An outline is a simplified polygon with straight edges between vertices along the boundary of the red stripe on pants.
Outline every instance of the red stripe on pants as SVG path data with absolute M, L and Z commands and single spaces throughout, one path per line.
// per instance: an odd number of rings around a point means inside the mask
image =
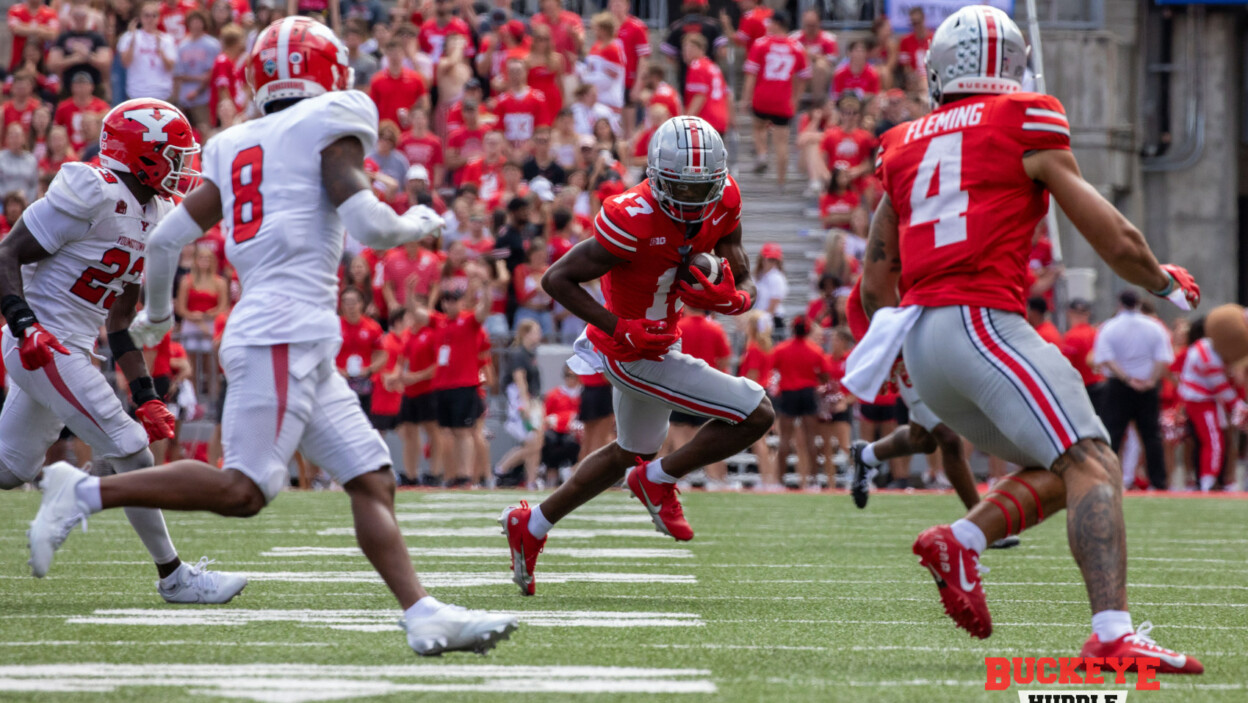
M 691 401 L 679 398 L 656 387 L 646 384 L 625 372 L 619 362 L 612 360 L 607 360 L 614 373 L 629 385 L 642 392 L 662 399 L 690 411 L 692 413 L 706 415 L 735 423 L 744 420 L 745 416 L 730 413 Z
M 77 399 L 62 378 L 57 367 L 54 359 L 43 367 L 48 378 L 54 389 L 79 412 L 92 422 L 95 426 L 103 431 L 103 429 L 96 420 Z
M 287 403 L 289 375 L 289 344 L 280 344 L 271 346 L 275 386 L 277 398 L 277 415 L 275 439 L 280 435 Z
M 1217 476 L 1221 474 L 1225 458 L 1225 433 L 1219 422 L 1219 410 L 1216 402 L 1186 402 L 1187 414 L 1192 423 L 1200 443 L 1199 476 Z
M 1001 347 L 987 331 L 984 308 L 970 308 L 975 333 L 982 345 L 999 361 L 1006 366 L 1017 380 L 1022 383 L 1025 393 L 1045 418 L 1062 445 L 1063 450 L 1067 449 L 1075 442 L 1063 425 L 1055 409 L 1045 396 L 1039 384 L 1022 365 Z

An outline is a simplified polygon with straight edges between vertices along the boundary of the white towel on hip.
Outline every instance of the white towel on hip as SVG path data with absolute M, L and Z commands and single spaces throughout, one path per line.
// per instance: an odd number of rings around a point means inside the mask
M 904 308 L 887 307 L 879 309 L 871 319 L 867 334 L 857 344 L 847 359 L 846 373 L 840 384 L 859 398 L 868 399 L 875 398 L 887 380 L 907 334 L 925 309 L 921 306 L 909 306 Z

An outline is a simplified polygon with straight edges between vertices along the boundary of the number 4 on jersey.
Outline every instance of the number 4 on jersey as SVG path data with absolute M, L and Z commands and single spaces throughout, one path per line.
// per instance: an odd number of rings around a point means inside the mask
M 910 198 L 911 213 L 910 227 L 934 223 L 934 246 L 939 247 L 965 241 L 967 237 L 966 213 L 969 206 L 969 193 L 962 189 L 962 153 L 963 135 L 960 131 L 932 138 L 917 171 Z M 936 192 L 930 196 L 932 181 L 939 171 L 939 176 Z

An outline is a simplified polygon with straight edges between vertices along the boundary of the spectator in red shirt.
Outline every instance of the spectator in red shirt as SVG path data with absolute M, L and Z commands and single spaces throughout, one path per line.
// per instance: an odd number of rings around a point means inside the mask
M 408 318 L 407 310 L 399 310 L 389 317 L 389 330 L 380 338 L 380 348 L 384 359 L 381 367 L 373 377 L 371 402 L 368 408 L 371 424 L 383 435 L 398 428 L 402 404 L 404 387 L 402 381 L 403 361 Z M 414 485 L 419 483 L 419 470 L 409 475 L 405 464 L 401 469 L 396 467 L 399 485 Z
M 772 385 L 772 363 L 771 354 L 773 347 L 771 335 L 771 326 L 763 323 L 765 315 L 762 311 L 754 310 L 739 318 L 745 331 L 745 348 L 739 360 L 737 374 L 757 383 L 767 390 L 769 396 L 774 396 Z M 783 487 L 776 462 L 766 441 L 768 435 L 764 435 L 750 448 L 755 457 L 761 481 L 760 490 L 766 492 L 782 491 Z
M 1027 319 L 1029 323 L 1045 341 L 1060 348 L 1062 344 L 1062 337 L 1055 326 L 1048 318 L 1049 308 L 1047 303 L 1042 297 L 1030 297 L 1027 302 Z
M 549 267 L 549 250 L 543 237 L 535 237 L 530 241 L 525 263 L 521 263 L 512 274 L 517 306 L 514 320 L 517 327 L 523 320 L 532 319 L 540 326 L 543 338 L 552 339 L 555 331 L 553 312 L 553 300 L 541 286 L 541 278 Z
M 485 138 L 489 130 L 480 120 L 480 106 L 477 101 L 466 98 L 461 104 L 463 125 L 450 131 L 447 136 L 444 155 L 446 168 L 452 177 L 453 182 L 457 187 L 462 181 L 461 170 L 469 161 L 483 155 Z
M 669 117 L 684 114 L 681 96 L 676 89 L 665 81 L 666 70 L 661 64 L 651 64 L 645 73 L 641 74 L 638 90 L 641 99 L 649 107 L 660 103 L 667 108 Z M 656 126 L 651 119 L 648 126 L 652 127 Z
M 96 113 L 102 115 L 110 109 L 108 103 L 94 95 L 94 81 L 88 72 L 79 72 L 74 74 L 70 84 L 71 96 L 58 104 L 54 114 L 54 123 L 67 128 L 70 146 L 75 150 L 81 150 L 86 144 L 85 135 L 82 127 L 83 113 Z
M 527 85 L 527 70 L 523 59 L 514 56 L 506 61 L 506 82 L 505 91 L 496 99 L 494 111 L 498 118 L 496 129 L 500 130 L 513 148 L 525 152 L 537 126 L 550 126 L 546 121 L 548 117 L 545 102 L 545 95 Z
M 840 326 L 832 330 L 831 352 L 828 356 L 830 375 L 828 383 L 819 389 L 819 411 L 815 430 L 822 440 L 823 467 L 830 472 L 834 465 L 836 452 L 846 452 L 851 445 L 852 431 L 852 412 L 853 397 L 839 384 L 845 373 L 847 358 L 855 343 L 854 337 L 848 327 Z
M 527 67 L 527 85 L 543 95 L 545 108 L 541 118 L 544 124 L 552 124 L 555 118 L 564 107 L 564 79 L 569 69 L 563 54 L 555 50 L 551 38 L 551 31 L 547 26 L 540 25 L 533 27 L 533 36 L 532 49 L 524 59 Z M 500 76 L 500 83 L 505 83 L 505 78 Z
M 54 175 L 64 163 L 78 160 L 78 155 L 72 148 L 69 142 L 68 132 L 63 126 L 57 125 L 50 130 L 47 142 L 47 151 L 39 163 L 39 171 L 41 176 Z
M 741 103 L 748 103 L 754 115 L 753 126 L 753 138 L 756 158 L 755 173 L 762 174 L 766 168 L 767 137 L 769 129 L 774 132 L 775 162 L 777 184 L 783 190 L 787 178 L 789 126 L 811 74 L 804 50 L 797 41 L 788 37 L 789 21 L 787 12 L 779 11 L 771 16 L 767 24 L 768 34 L 754 41 L 744 64 L 745 80 Z
M 484 140 L 484 149 L 482 155 L 468 162 L 457 176 L 456 184 L 470 183 L 476 185 L 478 198 L 487 202 L 493 200 L 502 188 L 502 169 L 507 160 L 504 154 L 505 142 L 501 133 L 492 131 L 486 134 Z
M 554 48 L 563 54 L 570 67 L 580 56 L 584 40 L 584 27 L 580 16 L 574 12 L 564 10 L 560 0 L 540 0 L 539 5 L 540 11 L 529 20 L 532 27 L 545 26 L 550 28 Z
M 850 46 L 849 53 L 849 61 L 836 70 L 833 76 L 833 85 L 832 94 L 835 99 L 850 92 L 864 99 L 879 93 L 881 88 L 880 77 L 875 68 L 868 64 L 868 50 L 866 40 L 855 40 Z
M 26 131 L 31 128 L 33 113 L 43 102 L 34 95 L 36 84 L 35 75 L 28 71 L 23 70 L 14 75 L 10 88 L 10 99 L 4 102 L 0 109 L 3 119 L 3 125 L 20 124 Z
M 222 47 L 222 53 L 216 57 L 210 76 L 210 116 L 215 126 L 230 126 L 235 115 L 244 110 L 246 99 L 242 67 L 245 49 L 245 39 L 242 29 L 235 25 L 229 25 L 222 29 L 219 37 Z
M 180 43 L 187 34 L 186 21 L 188 14 L 199 7 L 198 3 L 193 0 L 163 0 L 160 5 L 160 14 L 159 29 L 173 38 L 176 43 Z
M 473 466 L 474 427 L 485 409 L 478 391 L 480 385 L 478 365 L 469 361 L 478 358 L 482 325 L 490 310 L 490 297 L 482 279 L 474 273 L 466 295 L 448 292 L 439 297 L 446 320 L 437 337 L 438 344 L 433 386 L 436 396 L 438 425 L 451 434 L 448 450 L 443 453 L 448 471 L 453 467 L 459 474 L 449 485 L 453 487 L 470 484 Z
M 411 129 L 401 134 L 397 147 L 411 165 L 422 165 L 431 176 L 433 183 L 440 184 L 444 183 L 445 171 L 443 164 L 442 140 L 429 131 L 428 116 L 424 110 L 413 110 L 408 114 L 411 125 Z
M 726 334 L 721 325 L 708 317 L 705 311 L 686 307 L 684 316 L 677 323 L 682 341 L 681 351 L 703 361 L 713 368 L 727 373 L 731 352 Z M 674 410 L 669 420 L 670 428 L 665 447 L 665 455 L 688 443 L 708 418 Z M 705 470 L 710 488 L 721 487 L 727 476 L 727 464 L 723 461 L 707 466 Z
M 419 44 L 421 51 L 429 55 L 436 66 L 445 49 L 447 36 L 457 34 L 463 36 L 466 42 L 464 56 L 470 58 L 476 55 L 471 40 L 471 30 L 464 20 L 452 14 L 454 7 L 452 0 L 435 0 L 435 16 L 426 20 L 420 27 Z
M 43 0 L 25 0 L 25 2 L 14 4 L 8 9 L 8 26 L 12 35 L 12 51 L 8 69 L 13 70 L 20 64 L 27 41 L 31 41 L 41 44 L 55 40 L 60 30 L 58 17 L 55 11 L 44 4 Z
M 347 288 L 340 294 L 340 311 L 342 342 L 335 361 L 338 372 L 346 378 L 349 386 L 358 396 L 362 407 L 369 409 L 374 388 L 373 375 L 382 369 L 386 361 L 386 353 L 382 346 L 382 329 L 377 321 L 364 315 L 365 300 L 357 289 Z
M 793 338 L 778 344 L 772 354 L 773 367 L 779 377 L 779 397 L 776 406 L 780 440 L 778 460 L 783 467 L 795 439 L 798 458 L 798 471 L 802 487 L 818 488 L 818 484 L 813 482 L 816 457 L 814 443 L 815 430 L 814 423 L 819 409 L 815 391 L 819 385 L 828 383 L 832 370 L 827 357 L 808 339 L 809 323 L 803 315 L 792 322 Z
M 721 71 L 715 63 L 706 57 L 707 45 L 706 39 L 699 34 L 693 33 L 685 35 L 682 47 L 683 55 L 687 68 L 685 78 L 685 91 L 684 100 L 686 107 L 685 114 L 701 117 L 722 134 L 726 134 L 730 118 L 728 90 Z
M 737 0 L 741 13 L 741 18 L 733 39 L 738 45 L 743 47 L 748 55 L 755 42 L 760 39 L 768 33 L 767 21 L 773 14 L 773 9 L 763 5 L 757 0 Z
M 405 51 L 402 39 L 392 39 L 386 44 L 385 51 L 388 62 L 386 69 L 375 74 L 370 84 L 369 95 L 378 106 L 379 121 L 391 120 L 397 123 L 401 121 L 400 110 L 405 118 L 407 111 L 414 109 L 427 112 L 430 107 L 427 87 L 424 79 L 415 71 L 403 67 Z
M 1104 377 L 1092 370 L 1091 357 L 1098 329 L 1090 324 L 1090 303 L 1081 299 L 1074 299 L 1068 304 L 1067 315 L 1068 329 L 1059 346 L 1075 370 L 1079 373 L 1095 409 L 1099 412 L 1104 384 Z
M 383 258 L 382 289 L 387 309 L 396 310 L 404 307 L 412 293 L 427 297 L 436 280 L 440 261 L 429 247 L 427 238 L 416 242 L 408 242 L 387 252 Z
M 548 392 L 544 400 L 545 412 L 544 435 L 541 453 L 541 464 L 547 467 L 547 486 L 558 485 L 559 472 L 575 465 L 581 452 L 582 423 L 578 419 L 583 389 L 580 377 L 565 365 L 563 369 L 563 383 Z
M 829 176 L 837 168 L 846 168 L 856 188 L 863 177 L 871 173 L 874 166 L 873 154 L 879 141 L 868 131 L 861 127 L 861 108 L 862 102 L 853 96 L 844 96 L 838 102 L 839 124 L 830 127 L 824 134 L 820 147 L 825 156 L 824 166 Z
M 399 376 L 403 389 L 398 429 L 403 443 L 404 472 L 409 483 L 420 483 L 420 462 L 425 453 L 422 432 L 429 445 L 430 466 L 429 479 L 423 483 L 441 486 L 444 472 L 441 462 L 443 437 L 437 423 L 437 406 L 432 381 L 437 364 L 438 350 L 437 334 L 443 320 L 441 314 L 433 313 L 420 301 L 415 301 L 409 308 L 405 316 L 401 370 Z
M 853 189 L 852 177 L 848 168 L 838 167 L 833 170 L 828 182 L 828 187 L 825 193 L 820 196 L 819 203 L 820 218 L 822 226 L 826 228 L 838 227 L 845 229 L 850 228 L 853 211 L 860 205 L 860 197 Z
M 902 37 L 898 44 L 898 61 L 900 66 L 906 74 L 908 84 L 910 74 L 924 73 L 926 69 L 926 55 L 932 39 L 931 34 L 926 25 L 925 13 L 921 5 L 914 5 L 909 12 L 909 18 L 913 32 Z
M 822 29 L 820 14 L 817 8 L 812 7 L 803 12 L 800 22 L 800 28 L 791 35 L 803 46 L 812 69 L 811 94 L 817 96 L 827 96 L 832 75 L 840 55 L 839 47 L 836 36 L 832 33 Z
M 639 77 L 644 74 L 648 68 L 651 51 L 649 40 L 649 30 L 646 24 L 635 16 L 630 15 L 630 0 L 609 0 L 608 8 L 618 24 L 617 37 L 621 44 L 624 52 L 626 69 L 625 78 L 625 90 L 626 102 L 635 108 L 642 102 L 640 95 L 635 89 L 639 83 Z M 632 134 L 636 117 L 635 110 L 624 110 L 624 126 L 626 134 Z

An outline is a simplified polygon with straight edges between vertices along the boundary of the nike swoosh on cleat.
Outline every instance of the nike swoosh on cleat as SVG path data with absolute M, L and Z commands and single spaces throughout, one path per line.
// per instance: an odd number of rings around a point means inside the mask
M 1132 651 L 1137 655 L 1144 657 L 1157 657 L 1170 666 L 1180 669 L 1184 667 L 1186 663 L 1186 655 L 1182 655 L 1172 656 L 1156 650 L 1151 650 L 1137 647 L 1133 647 Z
M 968 581 L 965 570 L 965 559 L 960 559 L 960 567 L 959 571 L 960 585 L 963 590 L 970 593 L 974 588 L 974 584 Z

